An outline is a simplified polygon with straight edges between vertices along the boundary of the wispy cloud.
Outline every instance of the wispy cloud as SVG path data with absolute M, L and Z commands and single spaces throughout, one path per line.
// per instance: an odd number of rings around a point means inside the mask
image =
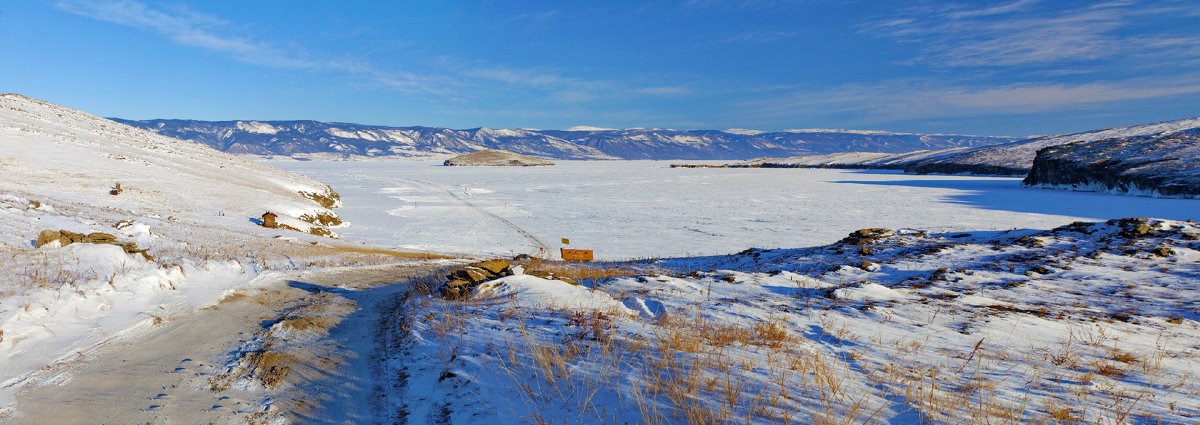
M 1132 1 L 1086 4 L 1020 0 L 988 7 L 971 7 L 961 6 L 912 8 L 907 13 L 863 26 L 861 32 L 924 46 L 922 55 L 915 61 L 939 66 L 962 67 L 1033 66 L 1109 59 L 1131 55 L 1169 57 L 1196 53 L 1181 52 L 1179 46 L 1200 46 L 1200 34 L 1185 31 L 1172 33 L 1170 25 L 1156 30 L 1126 31 L 1148 19 L 1170 19 L 1200 13 L 1200 6 L 1187 3 L 1169 4 Z
M 742 9 L 764 9 L 794 6 L 812 2 L 815 0 L 685 0 L 680 3 L 680 7 L 687 9 L 706 8 L 720 7 Z
M 399 69 L 352 58 L 336 57 L 309 52 L 291 43 L 265 41 L 237 35 L 235 25 L 215 16 L 195 11 L 183 6 L 153 7 L 137 0 L 62 0 L 54 5 L 60 10 L 93 19 L 148 31 L 178 44 L 220 53 L 240 62 L 261 66 L 283 69 L 348 73 L 370 83 L 409 93 L 434 96 L 452 101 L 460 101 L 488 93 L 521 91 L 524 96 L 542 95 L 545 99 L 561 103 L 583 103 L 602 98 L 647 96 L 651 97 L 684 95 L 691 92 L 683 87 L 640 86 L 607 80 L 597 80 L 565 76 L 554 70 L 531 68 L 523 69 L 494 64 L 483 64 L 446 59 L 430 60 L 434 67 L 421 70 Z M 513 18 L 522 21 L 548 22 L 556 18 L 558 12 L 550 11 Z
M 128 0 L 102 1 L 85 1 L 72 0 L 59 2 L 55 5 L 63 11 L 98 20 L 151 31 L 180 44 L 228 54 L 239 61 L 273 67 L 299 69 L 312 69 L 330 66 L 276 46 L 248 39 L 225 35 L 218 32 L 220 28 L 227 27 L 228 23 L 215 17 L 179 7 L 172 11 L 154 9 L 142 3 Z
M 1038 0 L 1019 0 L 1009 3 L 978 9 L 961 10 L 947 13 L 947 16 L 954 19 L 959 19 L 975 17 L 989 16 L 1008 13 L 1023 10 L 1032 5 L 1038 2 Z
M 448 78 L 400 70 L 386 70 L 365 62 L 344 58 L 318 57 L 294 46 L 266 42 L 230 34 L 230 23 L 217 17 L 191 10 L 183 6 L 168 8 L 154 8 L 140 2 L 131 0 L 87 1 L 77 0 L 62 0 L 55 5 L 58 9 L 77 15 L 152 32 L 181 45 L 203 49 L 224 54 L 235 60 L 250 64 L 274 68 L 300 70 L 344 72 L 366 78 L 377 84 L 404 91 L 437 94 L 445 94 L 454 83 Z
M 753 31 L 736 34 L 726 37 L 723 41 L 727 43 L 768 43 L 776 41 L 798 37 L 802 33 L 795 31 Z
M 784 121 L 805 117 L 838 115 L 858 122 L 876 124 L 911 120 L 1010 115 L 1110 107 L 1123 102 L 1200 93 L 1200 73 L 1169 82 L 1151 79 L 1136 79 L 1076 84 L 1052 83 L 1019 83 L 995 86 L 975 86 L 948 84 L 930 80 L 896 80 L 870 84 L 855 84 L 820 90 L 795 89 L 783 95 L 746 102 L 742 105 L 747 112 L 769 119 Z

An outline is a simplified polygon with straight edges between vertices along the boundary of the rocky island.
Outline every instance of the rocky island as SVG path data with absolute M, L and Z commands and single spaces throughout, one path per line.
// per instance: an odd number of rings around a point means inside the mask
M 450 166 L 547 166 L 554 165 L 553 162 L 525 155 L 503 150 L 491 149 L 485 149 L 474 152 L 457 156 L 446 160 L 443 165 Z

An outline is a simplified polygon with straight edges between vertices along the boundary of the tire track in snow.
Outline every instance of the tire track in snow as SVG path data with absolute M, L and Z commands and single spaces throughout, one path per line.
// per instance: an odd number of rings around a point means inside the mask
M 503 217 L 475 204 L 456 193 L 451 189 L 439 184 L 421 180 L 409 179 L 385 179 L 391 182 L 401 184 L 406 182 L 428 187 L 437 190 L 443 190 L 451 197 L 469 208 L 489 217 L 499 222 L 517 233 L 531 243 L 535 247 L 548 254 L 551 250 L 550 246 L 544 241 L 525 229 L 517 225 Z M 536 249 L 531 255 L 538 255 L 540 254 Z

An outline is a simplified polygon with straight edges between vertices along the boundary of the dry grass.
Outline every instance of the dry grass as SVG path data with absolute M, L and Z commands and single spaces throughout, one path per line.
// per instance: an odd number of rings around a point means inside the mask
M 337 245 L 327 248 L 334 253 L 348 253 L 374 255 L 382 255 L 397 258 L 422 260 L 445 259 L 452 259 L 459 258 L 453 256 L 440 254 L 420 252 L 411 252 L 374 248 L 367 248 Z
M 302 317 L 285 319 L 279 322 L 279 326 L 288 329 L 300 331 L 309 331 L 324 334 L 334 327 L 341 319 L 325 316 L 316 316 L 314 317 Z
M 589 279 L 597 279 L 646 274 L 644 271 L 637 271 L 628 267 L 599 262 L 593 263 L 579 263 L 555 261 L 549 261 L 536 258 L 532 258 L 517 262 L 526 268 L 526 272 L 543 272 L 576 280 Z
M 296 363 L 296 359 L 289 355 L 266 349 L 266 350 L 248 353 L 243 358 L 244 363 L 253 369 L 255 377 L 261 382 L 263 386 L 269 389 L 273 388 L 280 384 L 288 375 L 293 367 Z

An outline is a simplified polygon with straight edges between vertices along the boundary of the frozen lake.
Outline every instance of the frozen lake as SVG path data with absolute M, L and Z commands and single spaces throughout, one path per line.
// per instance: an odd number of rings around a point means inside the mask
M 438 162 L 288 162 L 270 162 L 273 166 L 301 173 L 331 185 L 344 199 L 339 214 L 353 226 L 337 230 L 343 238 L 399 248 L 462 253 L 509 255 L 538 252 L 540 244 L 556 254 L 562 238 L 570 238 L 571 248 L 594 249 L 598 258 L 614 259 L 734 253 L 749 248 L 794 248 L 832 243 L 856 229 L 869 227 L 918 228 L 936 231 L 1052 228 L 1078 220 L 1093 221 L 1132 216 L 1184 219 L 1200 219 L 1200 200 L 1160 199 L 1081 192 L 1023 189 L 1018 178 L 908 175 L 896 172 L 814 169 L 670 169 L 665 161 L 561 161 L 553 167 L 444 167 Z

